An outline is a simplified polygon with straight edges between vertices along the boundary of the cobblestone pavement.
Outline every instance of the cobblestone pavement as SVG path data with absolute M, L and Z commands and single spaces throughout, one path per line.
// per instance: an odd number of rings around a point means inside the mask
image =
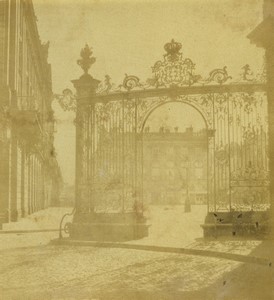
M 37 233 L 31 233 L 23 234 L 25 233 L 9 234 L 0 234 L 0 250 L 5 250 L 17 248 L 26 248 L 30 247 L 46 245 L 49 244 L 50 240 L 54 239 L 58 237 L 58 232 L 39 232 Z
M 0 252 L 0 289 L 1 299 L 133 299 L 138 299 L 138 294 L 143 300 L 147 296 L 151 299 L 174 299 L 186 292 L 195 291 L 206 287 L 219 280 L 221 286 L 228 273 L 241 265 L 241 263 L 232 261 L 187 255 L 166 254 L 132 250 L 118 249 L 106 249 L 83 247 L 76 248 L 68 247 L 40 246 L 23 249 L 19 248 Z
M 273 268 L 254 264 L 247 264 L 223 259 L 189 255 L 149 252 L 136 250 L 84 247 L 66 247 L 49 245 L 50 240 L 58 237 L 58 232 L 39 232 L 41 233 L 0 234 L 0 300 L 30 300 L 45 299 L 60 300 L 64 299 L 131 300 L 192 299 L 215 300 L 224 299 L 229 300 L 272 299 L 271 288 L 265 289 L 265 283 L 269 287 L 274 287 Z M 137 244 L 183 247 L 247 255 L 259 248 L 264 249 L 261 241 L 251 240 L 214 240 L 208 241 L 201 239 L 200 221 L 203 212 L 193 208 L 194 218 L 189 215 L 182 217 L 182 212 L 171 208 L 167 209 L 159 207 L 150 212 L 154 223 L 149 237 L 135 242 Z M 158 215 L 162 215 L 164 210 L 164 222 L 158 221 Z M 176 214 L 176 224 L 172 223 Z M 193 226 L 186 226 L 190 221 Z M 190 227 L 193 232 L 189 235 Z

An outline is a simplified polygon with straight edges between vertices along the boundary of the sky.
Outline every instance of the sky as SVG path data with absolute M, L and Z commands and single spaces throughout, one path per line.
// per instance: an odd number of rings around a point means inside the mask
M 52 65 L 53 93 L 60 93 L 66 88 L 74 89 L 70 81 L 78 78 L 83 73 L 76 63 L 81 49 L 87 43 L 92 46 L 96 62 L 91 68 L 90 74 L 101 81 L 107 73 L 117 85 L 121 83 L 125 74 L 136 75 L 143 81 L 152 76 L 151 69 L 155 62 L 161 59 L 165 52 L 163 46 L 173 38 L 182 44 L 183 57 L 190 57 L 196 65 L 196 73 L 207 77 L 211 70 L 226 66 L 230 75 L 237 77 L 244 65 L 248 63 L 255 70 L 259 70 L 263 62 L 263 51 L 250 43 L 246 36 L 262 21 L 262 0 L 182 0 L 178 1 L 134 0 L 115 1 L 105 0 L 33 0 L 35 10 L 37 17 L 40 36 L 43 42 L 50 41 L 49 61 Z M 64 113 L 55 101 L 53 105 L 57 122 L 56 126 L 55 145 L 59 161 L 65 182 L 73 184 L 74 180 L 75 152 L 75 129 L 73 123 L 74 113 Z M 181 128 L 190 124 L 195 121 L 195 114 L 191 114 L 188 110 L 182 107 L 172 110 L 173 114 L 169 112 L 169 121 L 161 114 L 161 110 L 155 112 L 170 126 L 174 127 L 174 120 L 181 120 Z M 182 114 L 193 118 L 181 118 Z

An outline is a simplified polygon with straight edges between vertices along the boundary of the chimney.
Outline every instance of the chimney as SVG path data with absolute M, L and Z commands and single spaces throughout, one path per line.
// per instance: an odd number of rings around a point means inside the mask
M 193 127 L 191 126 L 186 128 L 186 133 L 190 135 L 194 134 L 193 133 Z
M 145 133 L 149 133 L 150 129 L 150 127 L 148 126 L 146 127 L 145 128 Z

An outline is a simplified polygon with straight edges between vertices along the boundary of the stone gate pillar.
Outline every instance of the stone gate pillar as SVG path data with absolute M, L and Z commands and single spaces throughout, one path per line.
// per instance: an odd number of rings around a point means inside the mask
M 77 92 L 76 95 L 76 153 L 75 186 L 75 203 L 76 211 L 73 217 L 73 221 L 69 226 L 69 234 L 71 239 L 98 240 L 105 240 L 114 241 L 138 239 L 148 235 L 148 228 L 145 217 L 134 211 L 127 212 L 123 211 L 102 212 L 96 208 L 96 202 L 94 197 L 98 197 L 98 193 L 100 193 L 99 201 L 104 201 L 108 205 L 108 195 L 106 188 L 102 189 L 96 180 L 98 176 L 109 186 L 109 182 L 101 174 L 100 169 L 93 168 L 102 162 L 100 156 L 104 149 L 104 144 L 99 145 L 98 140 L 98 136 L 100 136 L 100 129 L 96 122 L 100 116 L 97 110 L 101 103 L 95 98 L 99 97 L 96 93 L 99 81 L 93 78 L 87 71 L 95 61 L 90 48 L 86 45 L 81 52 L 81 58 L 78 63 L 85 73 L 78 79 L 72 81 Z M 124 149 L 125 137 L 124 132 L 113 135 L 114 143 L 109 146 L 115 157 L 112 157 L 107 161 L 110 165 L 118 153 L 120 163 L 124 169 L 125 160 Z M 124 128 L 125 124 L 124 109 L 124 102 L 122 108 L 123 114 L 121 119 L 121 110 L 119 110 L 119 120 L 118 124 Z M 123 193 L 125 188 L 125 181 L 117 183 L 112 180 L 111 184 L 117 186 L 122 185 Z M 119 142 L 120 146 L 116 146 Z M 121 143 L 123 145 L 120 149 Z
M 80 211 L 87 210 L 91 200 L 88 191 L 90 183 L 86 175 L 86 170 L 90 168 L 89 163 L 85 158 L 85 139 L 87 127 L 86 126 L 88 115 L 89 110 L 92 105 L 92 96 L 95 95 L 96 90 L 100 81 L 93 78 L 88 72 L 88 71 L 91 66 L 95 61 L 95 57 L 91 57 L 93 53 L 87 44 L 81 51 L 81 58 L 77 62 L 79 66 L 83 69 L 84 73 L 80 78 L 76 80 L 71 80 L 77 92 L 76 95 L 76 153 L 75 180 L 75 202 L 77 214 L 82 212 Z
M 257 46 L 265 49 L 266 68 L 267 84 L 268 113 L 269 147 L 269 157 L 270 179 L 270 202 L 271 228 L 272 233 L 271 237 L 274 237 L 274 2 L 269 0 L 265 0 L 264 7 L 264 19 L 248 36 L 251 42 Z

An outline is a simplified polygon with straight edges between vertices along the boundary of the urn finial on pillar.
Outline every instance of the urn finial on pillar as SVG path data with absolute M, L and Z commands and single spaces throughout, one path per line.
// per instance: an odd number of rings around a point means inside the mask
M 72 82 L 77 91 L 77 100 L 79 101 L 80 99 L 88 97 L 95 94 L 97 88 L 100 81 L 96 79 L 93 78 L 88 72 L 92 64 L 94 64 L 96 60 L 96 58 L 92 56 L 93 54 L 92 48 L 87 45 L 89 44 L 86 44 L 84 48 L 81 50 L 80 54 L 81 58 L 77 60 L 77 64 L 83 69 L 84 73 L 80 78 L 76 80 L 72 80 Z
M 84 74 L 88 74 L 88 70 L 90 69 L 91 65 L 95 63 L 96 59 L 95 57 L 92 57 L 93 51 L 92 53 L 92 48 L 87 45 L 89 44 L 86 44 L 84 48 L 81 50 L 80 54 L 81 58 L 77 60 L 77 64 L 83 69 L 84 73 Z

